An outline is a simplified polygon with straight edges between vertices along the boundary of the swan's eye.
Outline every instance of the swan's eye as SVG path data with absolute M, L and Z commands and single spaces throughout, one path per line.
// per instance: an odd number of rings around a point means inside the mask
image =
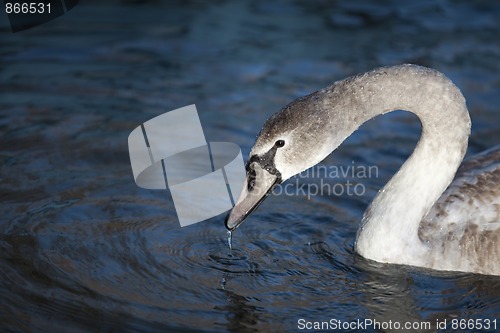
M 283 140 L 278 140 L 275 142 L 275 146 L 279 148 L 283 147 L 285 145 L 285 141 Z

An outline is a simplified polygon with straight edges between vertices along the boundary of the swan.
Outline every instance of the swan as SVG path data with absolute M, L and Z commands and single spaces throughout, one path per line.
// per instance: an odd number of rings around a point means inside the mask
M 238 227 L 259 205 L 278 184 L 320 162 L 365 122 L 379 115 L 396 110 L 405 110 L 416 114 L 422 125 L 421 136 L 412 154 L 393 177 L 378 193 L 363 215 L 354 246 L 357 253 L 366 258 L 377 262 L 424 267 L 437 270 L 468 272 L 500 276 L 500 146 L 491 149 L 467 161 L 459 168 L 465 154 L 470 133 L 471 123 L 465 99 L 459 89 L 443 74 L 433 69 L 409 64 L 389 67 L 383 67 L 336 82 L 323 89 L 293 101 L 266 121 L 255 142 L 246 164 L 246 178 L 237 201 L 225 219 L 226 228 L 231 231 Z

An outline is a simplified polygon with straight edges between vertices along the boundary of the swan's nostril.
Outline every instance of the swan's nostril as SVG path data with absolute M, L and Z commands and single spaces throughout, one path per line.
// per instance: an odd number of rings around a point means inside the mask
M 250 169 L 248 172 L 248 178 L 247 189 L 248 191 L 252 191 L 255 185 L 256 181 L 256 177 L 257 175 L 255 170 L 254 169 Z

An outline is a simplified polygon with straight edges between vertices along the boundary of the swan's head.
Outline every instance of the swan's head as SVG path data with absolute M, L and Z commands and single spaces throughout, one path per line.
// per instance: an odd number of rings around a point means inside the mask
M 266 121 L 252 149 L 246 165 L 246 179 L 238 199 L 235 205 L 226 218 L 225 223 L 228 230 L 233 230 L 239 226 L 251 212 L 255 210 L 271 192 L 275 187 L 287 179 L 305 170 L 323 160 L 332 150 L 332 141 L 330 137 L 331 126 L 328 118 L 323 111 L 325 106 L 317 95 L 322 92 L 318 92 L 293 102 Z

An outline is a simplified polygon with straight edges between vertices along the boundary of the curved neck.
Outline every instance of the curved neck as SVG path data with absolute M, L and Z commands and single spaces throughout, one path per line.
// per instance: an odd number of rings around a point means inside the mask
M 364 257 L 382 262 L 413 264 L 417 265 L 424 260 L 427 248 L 418 237 L 418 229 L 421 221 L 452 180 L 465 153 L 470 132 L 470 120 L 464 98 L 460 91 L 449 79 L 434 70 L 412 65 L 403 65 L 389 68 L 382 68 L 337 83 L 321 92 L 330 95 L 330 102 L 340 103 L 352 111 L 344 113 L 342 121 L 346 124 L 344 138 L 332 140 L 333 149 L 364 122 L 379 115 L 395 110 L 405 110 L 416 114 L 422 123 L 422 134 L 413 153 L 396 174 L 378 194 L 365 213 L 356 241 L 356 251 Z M 336 111 L 336 117 L 341 113 Z M 334 109 L 339 110 L 337 104 Z

